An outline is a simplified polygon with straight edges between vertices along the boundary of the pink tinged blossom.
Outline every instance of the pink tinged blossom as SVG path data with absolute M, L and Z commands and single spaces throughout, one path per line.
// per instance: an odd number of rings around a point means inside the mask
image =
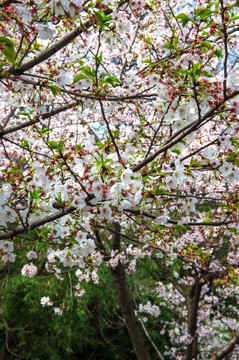
M 166 184 L 172 189 L 176 189 L 178 185 L 178 183 L 174 177 L 170 176 L 169 175 L 166 179 Z
M 96 181 L 96 182 L 93 183 L 92 188 L 92 193 L 93 193 L 95 197 L 99 197 L 102 193 L 102 185 L 101 183 Z
M 57 254 L 56 252 L 53 252 L 51 253 L 47 256 L 49 263 L 54 264 L 56 262 Z
M 6 253 L 6 254 L 2 256 L 2 260 L 4 263 L 11 262 L 15 262 L 16 256 L 15 254 L 11 253 Z
M 100 213 L 98 217 L 101 219 L 113 220 L 112 219 L 112 212 L 111 208 L 107 205 L 103 205 L 105 206 L 102 208 Z
M 83 242 L 87 241 L 87 233 L 79 231 L 76 236 L 75 239 L 79 244 L 83 243 Z
M 144 304 L 140 304 L 139 307 L 138 311 L 141 313 L 146 313 L 151 315 L 152 316 L 157 318 L 160 314 L 161 313 L 159 307 L 155 305 L 151 304 L 150 300 L 149 302 L 148 300 L 147 304 L 143 305 Z
M 37 267 L 32 263 L 28 264 L 25 264 L 22 269 L 21 272 L 23 276 L 28 276 L 26 277 L 33 278 L 37 273 Z
M 27 256 L 28 260 L 37 259 L 38 257 L 37 253 L 33 251 L 29 251 L 31 252 L 28 252 L 26 256 Z
M 52 306 L 53 304 L 49 297 L 49 296 L 45 297 L 42 297 L 40 301 L 41 305 L 44 307 L 48 306 Z
M 85 200 L 87 196 L 85 193 L 81 193 L 80 196 L 76 195 L 75 197 L 74 195 L 74 198 L 72 202 L 72 205 L 81 210 L 82 209 L 86 206 L 86 204 Z
M 192 343 L 193 341 L 193 337 L 189 334 L 185 334 L 187 335 L 184 335 L 180 337 L 180 341 L 183 343 L 186 343 L 187 345 Z
M 74 292 L 75 297 L 76 296 L 81 297 L 85 294 L 85 289 L 81 289 Z
M 96 271 L 93 271 L 91 275 L 93 283 L 96 284 L 100 283 L 99 282 L 98 273 L 97 275 Z
M 63 312 L 63 309 L 62 309 L 58 307 L 54 307 L 54 313 L 57 315 L 62 316 Z

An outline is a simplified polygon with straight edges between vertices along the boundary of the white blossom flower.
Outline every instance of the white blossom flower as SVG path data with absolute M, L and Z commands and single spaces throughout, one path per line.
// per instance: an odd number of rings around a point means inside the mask
M 25 264 L 23 267 L 21 272 L 23 276 L 28 276 L 29 278 L 33 278 L 37 273 L 37 267 L 32 263 L 28 264 Z
M 85 241 L 87 241 L 87 233 L 85 232 L 79 231 L 76 236 L 75 239 L 79 244 L 80 244 Z
M 234 166 L 226 161 L 225 160 L 222 166 L 221 165 L 219 169 L 221 173 L 224 177 L 228 175 L 232 172 L 233 167 Z
M 119 209 L 120 210 L 130 209 L 132 207 L 132 203 L 131 202 L 127 200 L 122 200 L 124 201 L 120 202 Z
M 170 176 L 169 175 L 166 179 L 166 184 L 172 189 L 176 189 L 178 185 L 178 183 L 174 177 Z
M 102 193 L 102 183 L 99 181 L 95 181 L 92 186 L 92 193 L 93 193 L 95 197 L 99 197 Z
M 15 254 L 11 253 L 5 253 L 7 254 L 3 255 L 2 260 L 4 263 L 11 262 L 15 262 L 16 256 Z
M 5 186 L 4 184 L 0 190 L 0 206 L 6 203 L 10 197 L 12 192 L 12 186 L 9 184 L 5 184 Z
M 73 80 L 73 76 L 67 72 L 63 71 L 60 71 L 59 75 L 56 78 L 56 84 L 59 86 L 64 86 L 69 85 L 71 84 Z
M 160 225 L 162 225 L 168 222 L 168 220 L 169 220 L 171 219 L 167 216 L 159 216 L 161 217 L 157 217 L 155 220 L 155 224 Z
M 4 226 L 6 226 L 6 223 L 14 223 L 18 216 L 17 213 L 8 206 L 6 206 L 2 209 L 1 214 L 1 221 Z
M 233 171 L 227 175 L 226 179 L 230 181 L 231 182 L 233 182 L 239 180 L 239 171 L 235 170 Z
M 128 169 L 124 170 L 121 176 L 122 183 L 129 184 L 132 182 L 131 177 L 133 175 L 133 171 L 131 169 Z
M 9 253 L 13 251 L 14 247 L 14 243 L 9 241 L 3 241 L 2 243 L 1 241 L 0 248 L 1 249 L 5 252 L 9 252 Z
M 98 217 L 100 218 L 98 219 L 106 219 L 111 220 L 112 218 L 112 212 L 111 208 L 107 205 L 104 205 L 102 209 L 101 207 L 101 212 Z
M 217 154 L 217 147 L 215 146 L 211 146 L 208 148 L 204 149 L 201 153 L 203 156 L 204 157 L 210 160 L 212 160 L 216 158 Z
M 48 306 L 52 306 L 53 304 L 49 297 L 49 296 L 45 297 L 42 297 L 40 301 L 40 302 L 43 307 Z
M 38 24 L 37 29 L 39 31 L 38 36 L 38 38 L 44 40 L 48 39 L 52 39 L 56 33 L 56 31 L 53 26 L 53 24 L 49 22 L 50 23 L 42 24 Z
M 39 258 L 38 257 L 37 253 L 33 251 L 29 251 L 31 252 L 28 252 L 26 256 L 27 256 L 28 260 L 35 259 Z
M 54 307 L 54 311 L 56 315 L 62 316 L 63 312 L 63 309 L 62 309 L 58 307 Z
M 65 13 L 69 11 L 69 1 L 67 0 L 60 0 L 62 1 L 56 0 L 51 0 L 48 4 L 48 5 L 51 9 L 52 13 L 56 16 L 60 15 L 64 15 Z

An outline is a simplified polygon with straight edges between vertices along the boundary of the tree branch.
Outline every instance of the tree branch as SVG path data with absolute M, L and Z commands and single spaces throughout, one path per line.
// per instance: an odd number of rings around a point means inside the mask
M 237 344 L 239 344 L 239 335 L 236 335 L 231 339 L 229 343 L 220 350 L 219 350 L 217 354 L 210 359 L 211 360 L 221 360 L 225 358 L 226 356 L 232 352 Z
M 233 98 L 239 94 L 239 93 L 238 89 L 228 96 L 222 101 L 218 103 L 215 107 L 210 110 L 202 117 L 181 129 L 174 134 L 167 140 L 165 144 L 160 147 L 158 151 L 144 159 L 141 163 L 132 168 L 132 171 L 135 172 L 139 170 L 154 160 L 157 156 L 170 148 L 174 145 L 176 144 L 186 136 L 191 133 L 196 129 L 198 125 L 206 120 L 209 121 L 212 116 L 214 115 L 215 111 L 219 109 L 221 105 L 222 105 L 227 101 Z

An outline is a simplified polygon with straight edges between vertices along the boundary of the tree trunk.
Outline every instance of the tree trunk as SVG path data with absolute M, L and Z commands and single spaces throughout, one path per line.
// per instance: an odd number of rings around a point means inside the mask
M 140 327 L 134 311 L 134 307 L 132 301 L 130 297 L 129 289 L 127 283 L 124 270 L 120 262 L 115 268 L 110 270 L 114 281 L 115 286 L 118 296 L 120 305 L 129 335 L 136 355 L 138 360 L 150 360 L 150 357 L 146 347 L 144 339 L 142 335 Z M 120 225 L 114 222 L 115 233 L 113 239 L 113 250 L 120 250 Z
M 191 343 L 187 346 L 186 355 L 186 360 L 197 360 L 198 352 L 198 335 L 196 334 L 197 326 L 198 310 L 198 306 L 200 298 L 201 289 L 203 285 L 204 284 L 200 283 L 198 279 L 195 279 L 195 283 L 190 289 L 187 294 L 187 298 L 188 316 L 188 333 L 192 338 L 193 339 Z

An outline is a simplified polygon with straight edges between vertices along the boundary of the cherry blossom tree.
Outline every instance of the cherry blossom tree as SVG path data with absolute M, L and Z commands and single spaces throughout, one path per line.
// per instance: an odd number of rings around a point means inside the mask
M 234 359 L 238 356 L 239 330 L 238 314 L 239 236 L 238 210 L 239 206 L 239 146 L 238 97 L 239 93 L 238 40 L 238 1 L 232 0 L 159 1 L 149 0 L 115 1 L 24 0 L 1 2 L 0 41 L 1 122 L 0 241 L 2 266 L 9 267 L 12 262 L 18 262 L 18 254 L 25 254 L 26 262 L 20 273 L 27 277 L 54 275 L 61 281 L 71 270 L 77 280 L 73 285 L 75 297 L 85 296 L 84 284 L 90 281 L 96 284 L 101 281 L 98 271 L 105 263 L 112 276 L 125 324 L 137 359 L 148 360 L 153 349 L 159 359 Z M 149 317 L 157 318 L 162 334 L 170 338 L 170 347 L 159 348 L 152 338 L 147 323 Z M 52 306 L 56 315 L 64 314 L 64 304 L 43 294 L 38 306 Z M 156 270 L 140 283 L 136 278 L 137 270 L 143 264 Z M 160 320 L 163 309 L 170 309 L 173 316 L 167 323 Z M 148 301 L 141 303 L 137 294 L 148 294 Z M 131 288 L 128 281 L 135 278 L 135 288 Z M 44 271 L 38 269 L 43 258 Z M 151 293 L 156 302 L 150 301 Z

